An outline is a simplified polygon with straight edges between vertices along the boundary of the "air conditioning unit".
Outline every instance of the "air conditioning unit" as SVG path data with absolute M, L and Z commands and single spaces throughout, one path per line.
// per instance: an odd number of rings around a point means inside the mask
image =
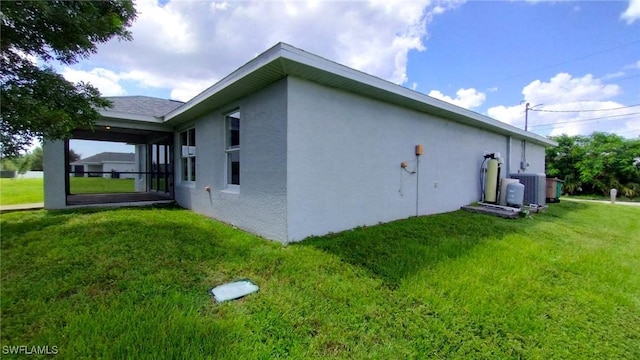
M 546 205 L 546 174 L 542 173 L 535 174 L 525 173 L 517 173 L 515 174 L 510 174 L 510 178 L 517 179 L 525 186 L 524 193 L 524 204 L 527 205 L 531 204 L 542 205 Z

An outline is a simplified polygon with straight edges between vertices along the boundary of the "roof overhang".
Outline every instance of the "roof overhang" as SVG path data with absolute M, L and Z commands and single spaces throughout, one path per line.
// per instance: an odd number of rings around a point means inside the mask
M 72 162 L 71 165 L 102 165 L 102 163 L 98 162 L 92 162 L 76 161 L 77 162 Z
M 134 164 L 135 162 L 134 160 L 130 161 L 125 161 L 121 160 L 115 161 L 117 160 L 105 160 L 100 163 L 104 164 L 108 164 L 106 163 L 113 164 Z
M 290 76 L 301 78 L 327 86 L 340 89 L 400 106 L 515 138 L 522 139 L 545 146 L 557 146 L 556 142 L 542 136 L 522 130 L 484 115 L 456 106 L 404 87 L 342 65 L 283 43 L 279 43 L 241 67 L 182 106 L 165 115 L 165 123 L 175 125 L 204 115 L 220 107 L 257 91 L 280 79 Z
M 154 131 L 172 131 L 171 127 L 166 125 L 164 119 L 153 116 L 127 113 L 108 110 L 98 110 L 102 118 L 96 122 L 96 125 L 101 126 L 109 126 L 121 128 L 127 128 Z

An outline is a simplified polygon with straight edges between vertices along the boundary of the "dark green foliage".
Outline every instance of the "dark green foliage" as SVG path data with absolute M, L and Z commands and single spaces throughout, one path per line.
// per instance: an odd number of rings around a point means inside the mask
M 70 164 L 71 163 L 82 159 L 82 155 L 78 153 L 76 153 L 73 149 L 69 149 L 68 154 Z
M 0 5 L 2 19 L 0 45 L 2 52 L 0 59 L 1 101 L 0 129 L 1 151 L 3 156 L 15 156 L 27 149 L 34 139 L 61 139 L 69 137 L 74 128 L 90 128 L 99 116 L 96 109 L 110 106 L 110 102 L 101 98 L 98 90 L 90 85 L 82 83 L 75 85 L 67 81 L 49 66 L 40 66 L 32 61 L 36 59 L 45 64 L 55 60 L 69 65 L 96 52 L 96 44 L 115 37 L 126 40 L 132 38 L 127 29 L 132 23 L 136 15 L 132 2 L 121 0 L 97 1 L 40 1 L 2 1 Z
M 28 171 L 43 171 L 43 151 L 42 147 L 36 147 L 31 151 L 23 155 L 11 158 L 12 161 L 15 165 L 17 167 L 18 173 L 23 174 Z M 73 162 L 81 159 L 81 155 L 76 153 L 71 149 L 69 151 L 69 162 Z
M 1 160 L 0 158 L 0 170 L 9 171 L 15 171 L 19 168 L 18 167 L 13 159 L 6 158 L 2 158 Z
M 565 180 L 564 189 L 568 194 L 585 193 L 591 193 L 608 194 L 611 188 L 616 188 L 620 194 L 632 198 L 640 195 L 640 139 L 626 139 L 614 134 L 600 133 L 596 132 L 589 136 L 573 136 L 563 135 L 552 138 L 560 144 L 554 148 L 547 148 L 546 153 L 547 175 Z
M 24 156 L 25 160 L 28 161 L 29 165 L 29 170 L 36 171 L 42 171 L 43 169 L 43 151 L 42 147 L 37 147 L 31 152 Z

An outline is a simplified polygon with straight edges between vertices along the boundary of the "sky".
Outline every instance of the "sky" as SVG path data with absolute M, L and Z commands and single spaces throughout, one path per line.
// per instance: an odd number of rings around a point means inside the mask
M 640 0 L 619 1 L 498 1 L 430 0 L 401 1 L 381 0 L 357 1 L 240 1 L 137 0 L 138 17 L 131 29 L 133 41 L 114 40 L 100 45 L 96 54 L 71 66 L 58 65 L 58 70 L 70 81 L 90 82 L 106 96 L 143 95 L 187 101 L 278 42 L 283 42 L 400 85 L 488 116 L 520 128 L 525 127 L 525 104 L 529 102 L 527 129 L 541 135 L 588 135 L 595 131 L 613 132 L 628 138 L 640 136 Z M 71 147 L 86 157 L 104 150 L 94 145 L 79 143 Z M 133 151 L 116 147 L 113 151 Z

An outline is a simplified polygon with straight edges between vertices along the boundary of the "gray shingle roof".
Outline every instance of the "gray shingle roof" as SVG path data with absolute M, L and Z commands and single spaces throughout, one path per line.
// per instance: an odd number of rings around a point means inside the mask
M 87 163 L 92 163 L 115 162 L 135 162 L 135 154 L 133 153 L 108 152 L 103 152 L 98 154 L 85 158 L 75 162 L 71 163 L 73 165 Z
M 160 117 L 179 107 L 185 103 L 175 100 L 170 100 L 144 96 L 119 96 L 117 97 L 105 97 L 113 103 L 112 107 L 107 110 L 111 111 Z

